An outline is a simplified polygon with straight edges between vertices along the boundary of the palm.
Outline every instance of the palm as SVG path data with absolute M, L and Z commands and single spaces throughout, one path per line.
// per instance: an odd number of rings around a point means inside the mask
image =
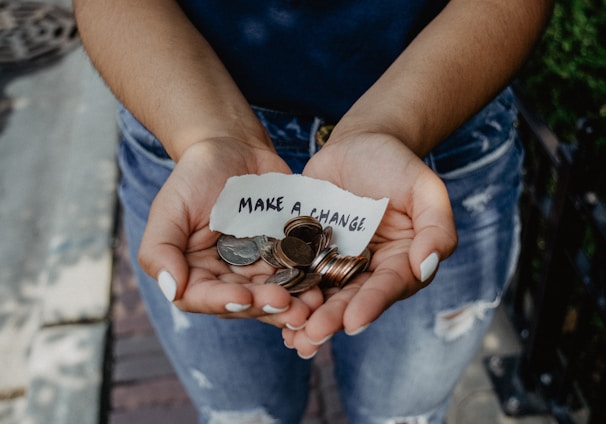
M 429 282 L 421 283 L 419 265 L 428 254 L 437 250 L 443 259 L 451 253 L 456 243 L 456 236 L 448 197 L 443 184 L 423 162 L 399 141 L 385 135 L 373 134 L 327 145 L 310 160 L 304 171 L 306 175 L 330 181 L 339 186 L 360 196 L 376 198 L 388 197 L 390 201 L 385 214 L 369 246 L 373 256 L 368 272 L 358 277 L 342 290 L 334 294 L 311 316 L 305 331 L 307 338 L 319 340 L 343 328 L 353 330 L 374 320 L 395 301 L 412 295 Z
M 173 267 L 172 272 L 180 283 L 175 304 L 183 310 L 226 316 L 257 317 L 264 315 L 263 304 L 288 305 L 292 302 L 286 290 L 276 286 L 262 284 L 273 271 L 271 267 L 261 262 L 251 266 L 243 267 L 230 266 L 219 259 L 215 245 L 220 234 L 210 230 L 210 212 L 228 177 L 239 175 L 272 172 L 290 173 L 289 167 L 272 151 L 257 149 L 221 140 L 216 143 L 208 142 L 194 150 L 187 150 L 154 201 L 140 251 L 140 257 L 143 268 L 151 275 L 157 275 L 158 258 Z M 252 305 L 246 313 L 234 314 L 225 309 L 225 304 Z M 304 311 L 299 306 L 299 314 L 309 313 Z

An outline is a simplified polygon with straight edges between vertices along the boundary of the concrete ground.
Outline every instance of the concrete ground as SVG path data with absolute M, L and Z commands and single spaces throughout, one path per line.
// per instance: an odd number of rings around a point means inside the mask
M 110 307 L 116 212 L 115 188 L 118 174 L 114 158 L 117 138 L 114 117 L 115 101 L 90 65 L 83 51 L 78 47 L 56 63 L 24 73 L 4 71 L 0 76 L 0 87 L 5 98 L 0 103 L 0 282 L 0 424 L 54 423 L 98 424 L 102 408 L 103 358 L 112 316 Z M 485 356 L 495 352 L 501 354 L 517 350 L 516 339 L 503 314 L 499 314 L 476 361 L 469 368 L 455 395 L 455 400 L 449 416 L 449 424 L 478 423 L 535 424 L 551 422 L 545 417 L 534 417 L 514 420 L 503 416 L 481 361 Z M 70 7 L 70 0 L 50 0 L 45 2 Z M 325 416 L 316 422 L 330 423 Z
M 97 423 L 103 352 L 108 324 L 109 298 L 117 171 L 114 161 L 116 130 L 113 121 L 115 102 L 95 73 L 81 49 L 71 50 L 61 61 L 21 72 L 1 69 L 0 80 L 3 96 L 0 141 L 0 322 L 0 420 L 2 424 L 38 422 L 51 423 L 74 422 Z M 11 16 L 0 14 L 0 29 L 11 25 Z M 50 3 L 70 8 L 70 0 L 56 0 Z

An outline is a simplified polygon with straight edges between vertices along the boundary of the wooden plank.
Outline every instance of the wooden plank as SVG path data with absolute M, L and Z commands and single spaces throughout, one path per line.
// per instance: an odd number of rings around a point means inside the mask
M 119 361 L 123 358 L 127 358 L 130 356 L 136 356 L 156 354 L 163 354 L 163 348 L 154 333 L 144 333 L 142 334 L 134 335 L 130 337 L 123 337 L 115 339 L 113 343 L 113 355 L 115 361 Z
M 197 413 L 192 405 L 179 405 L 168 407 L 157 407 L 141 409 L 134 411 L 128 411 L 112 413 L 109 418 L 109 424 L 164 424 L 168 423 L 191 424 L 197 423 Z
M 137 380 L 151 379 L 169 376 L 174 374 L 174 369 L 164 354 L 154 354 L 150 355 L 125 358 L 119 361 L 114 363 L 113 370 L 113 380 L 115 383 L 130 382 Z
M 113 387 L 111 395 L 111 406 L 113 411 L 122 411 L 140 409 L 147 407 L 162 405 L 179 405 L 191 403 L 187 394 L 176 376 L 171 376 L 152 380 L 139 380 L 134 383 L 117 385 Z
M 154 331 L 152 326 L 148 318 L 145 314 L 140 314 L 138 315 L 132 315 L 113 321 L 112 329 L 114 337 L 123 337 L 133 335 L 135 334 L 150 333 Z

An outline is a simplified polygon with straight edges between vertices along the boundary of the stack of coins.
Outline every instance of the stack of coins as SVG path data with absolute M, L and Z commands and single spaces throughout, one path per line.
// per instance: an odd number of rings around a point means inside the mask
M 336 245 L 332 245 L 324 250 L 315 258 L 310 267 L 310 271 L 321 275 L 323 283 L 329 287 L 335 287 L 342 288 L 357 274 L 366 270 L 370 261 L 370 252 L 366 248 L 362 255 L 356 256 L 345 256 L 339 255 Z
M 232 265 L 242 266 L 252 264 L 260 258 L 273 267 L 281 270 L 268 279 L 267 283 L 278 284 L 292 293 L 300 293 L 321 283 L 324 288 L 335 287 L 342 288 L 357 274 L 365 271 L 370 261 L 370 254 L 367 248 L 361 256 L 347 256 L 339 255 L 337 246 L 332 243 L 332 227 L 324 227 L 314 218 L 307 215 L 293 218 L 286 222 L 283 230 L 286 237 L 279 239 L 263 236 L 244 238 L 238 238 L 228 235 L 222 235 L 217 242 L 217 249 L 220 257 L 226 262 Z

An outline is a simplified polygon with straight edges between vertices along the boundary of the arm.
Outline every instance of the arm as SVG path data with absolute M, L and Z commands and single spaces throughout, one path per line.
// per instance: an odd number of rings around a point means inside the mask
M 83 43 L 93 63 L 116 96 L 163 144 L 173 159 L 178 162 L 184 151 L 198 141 L 214 138 L 234 139 L 250 145 L 270 149 L 271 143 L 243 96 L 210 46 L 183 13 L 175 0 L 74 0 L 74 9 Z
M 272 172 L 290 173 L 290 169 L 277 155 L 267 134 L 238 88 L 212 49 L 183 13 L 175 0 L 74 0 L 74 8 L 82 40 L 93 63 L 116 96 L 162 143 L 177 165 L 153 202 L 139 252 L 139 261 L 144 271 L 158 280 L 165 296 L 183 310 L 227 317 L 255 317 L 281 327 L 288 323 L 295 326 L 301 325 L 310 313 L 310 305 L 321 302 L 320 292 L 310 293 L 307 301 L 292 298 L 284 288 L 262 283 L 274 270 L 259 263 L 249 269 L 232 269 L 218 258 L 215 247 L 218 234 L 209 229 L 210 210 L 228 178 L 235 175 Z
M 553 0 L 513 0 L 504 2 L 497 0 L 453 0 L 416 38 L 377 81 L 351 108 L 336 126 L 327 143 L 310 161 L 305 170 L 305 174 L 332 182 L 361 196 L 390 198 L 389 207 L 372 243 L 373 257 L 370 269 L 372 273 L 361 276 L 330 298 L 311 316 L 305 329 L 297 334 L 285 329 L 283 335 L 288 345 L 295 346 L 303 356 L 308 356 L 319 347 L 309 342 L 322 340 L 342 328 L 353 334 L 374 320 L 394 302 L 412 295 L 430 282 L 432 273 L 436 270 L 431 259 L 434 253 L 441 260 L 449 256 L 456 247 L 457 237 L 447 192 L 440 180 L 420 159 L 482 107 L 509 83 L 526 59 L 549 17 Z
M 344 138 L 348 134 L 362 131 L 389 134 L 401 140 L 419 156 L 423 156 L 483 106 L 508 84 L 526 60 L 549 18 L 554 0 L 538 0 L 534 1 L 518 0 L 504 1 L 494 0 L 452 0 L 445 8 L 416 38 L 384 74 L 353 106 L 340 122 L 331 137 L 334 141 Z

